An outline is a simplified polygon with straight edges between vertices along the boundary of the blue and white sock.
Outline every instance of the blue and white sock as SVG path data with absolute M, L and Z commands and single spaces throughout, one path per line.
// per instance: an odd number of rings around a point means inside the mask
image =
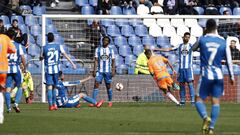
M 190 83 L 189 84 L 189 89 L 191 100 L 191 102 L 195 102 L 195 92 L 194 87 L 192 82 Z
M 108 97 L 108 101 L 112 101 L 112 97 L 113 93 L 112 89 L 108 89 L 110 90 L 107 90 Z
M 97 104 L 96 100 L 90 97 L 86 96 L 84 96 L 83 99 L 84 100 L 88 102 L 89 103 L 97 105 L 95 104 Z
M 18 88 L 17 93 L 16 91 L 15 103 L 18 104 L 20 103 L 22 95 L 22 88 Z
M 48 102 L 49 106 L 52 106 L 53 105 L 52 100 L 52 96 L 53 98 L 52 93 L 53 93 L 52 90 L 47 90 L 47 94 Z
M 5 92 L 5 97 L 7 109 L 11 109 L 11 101 L 10 92 Z
M 180 103 L 185 103 L 186 101 L 186 97 L 185 96 L 186 94 L 185 85 L 180 85 L 180 92 L 179 90 L 180 94 Z
M 99 90 L 98 89 L 94 89 L 92 95 L 93 99 L 97 100 L 95 99 L 97 99 L 97 94 L 98 96 Z
M 211 115 L 211 119 L 210 128 L 214 129 L 215 124 L 220 112 L 220 105 L 219 104 L 216 104 L 212 105 Z
M 197 110 L 201 118 L 203 119 L 207 117 L 207 113 L 205 104 L 203 102 L 199 101 L 198 100 L 195 104 Z

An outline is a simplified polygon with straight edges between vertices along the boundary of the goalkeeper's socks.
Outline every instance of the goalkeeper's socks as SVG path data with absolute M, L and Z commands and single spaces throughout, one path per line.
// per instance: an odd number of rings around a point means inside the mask
M 180 94 L 180 97 L 181 101 L 179 102 L 184 103 L 185 103 L 186 100 L 185 97 L 186 94 L 185 85 L 180 85 L 180 92 L 179 90 Z
M 98 89 L 94 89 L 92 95 L 93 99 L 97 100 L 95 99 L 97 99 L 97 94 L 98 96 L 99 90 Z
M 5 98 L 7 109 L 11 109 L 11 101 L 10 92 L 5 92 Z
M 47 93 L 47 95 L 49 106 L 52 106 L 53 105 L 52 100 L 52 92 L 53 94 L 52 90 L 48 90 Z
M 108 89 L 110 90 L 107 90 L 108 97 L 108 101 L 112 101 L 112 97 L 113 93 L 112 89 Z
M 96 100 L 87 96 L 84 96 L 83 98 L 85 101 L 95 105 L 97 104 Z
M 56 93 L 57 95 L 57 91 L 58 90 L 54 89 L 53 89 L 52 93 L 53 91 L 52 96 L 52 103 L 55 104 L 56 104 L 56 95 L 57 97 Z
M 167 98 L 168 97 L 175 103 L 178 105 L 179 105 L 179 103 L 177 99 L 169 92 L 167 92 L 166 96 L 167 94 Z
M 197 101 L 195 104 L 197 110 L 202 119 L 206 118 L 207 116 L 207 114 L 206 107 L 202 101 Z
M 195 100 L 194 95 L 195 97 L 195 93 L 192 81 L 190 84 L 189 82 L 189 93 L 190 91 L 191 102 L 194 102 Z
M 15 103 L 17 103 L 17 104 L 21 101 L 22 93 L 22 88 L 18 88 L 15 99 Z
M 4 99 L 3 94 L 4 93 L 0 92 L 0 117 L 3 116 L 4 108 Z
M 220 105 L 219 104 L 215 104 L 213 105 L 212 106 L 211 115 L 211 119 L 210 128 L 213 129 L 214 129 L 215 124 L 220 112 Z

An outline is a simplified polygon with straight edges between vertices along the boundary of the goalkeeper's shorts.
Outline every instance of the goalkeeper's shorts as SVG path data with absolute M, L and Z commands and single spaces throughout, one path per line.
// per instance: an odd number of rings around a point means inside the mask
M 167 90 L 169 88 L 167 87 L 172 87 L 173 82 L 172 78 L 168 77 L 166 78 L 164 78 L 157 81 L 158 87 L 163 90 Z

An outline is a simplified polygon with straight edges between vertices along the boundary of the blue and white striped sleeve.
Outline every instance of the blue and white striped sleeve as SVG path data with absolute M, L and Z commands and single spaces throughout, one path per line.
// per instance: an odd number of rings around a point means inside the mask
M 226 58 L 227 64 L 226 62 L 228 70 L 230 76 L 232 80 L 234 80 L 234 76 L 233 69 L 232 59 L 230 49 L 230 47 L 226 47 Z
M 60 51 L 61 53 L 65 53 L 65 51 L 62 45 L 60 45 Z
M 115 59 L 115 56 L 114 51 L 115 50 L 111 49 L 112 57 L 112 59 Z
M 71 81 L 63 82 L 63 85 L 67 87 L 70 86 L 75 86 L 81 84 L 80 80 L 76 80 L 78 81 Z

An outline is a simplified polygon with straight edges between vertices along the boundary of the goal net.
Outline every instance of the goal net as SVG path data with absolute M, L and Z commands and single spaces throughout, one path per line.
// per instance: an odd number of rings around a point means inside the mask
M 220 35 L 227 39 L 228 46 L 232 40 L 235 40 L 237 48 L 240 48 L 239 44 L 240 20 L 239 16 L 175 16 L 161 15 L 139 16 L 128 16 L 96 15 L 85 16 L 81 15 L 42 15 L 42 36 L 41 38 L 43 47 L 46 42 L 46 34 L 49 32 L 53 32 L 55 36 L 55 40 L 62 45 L 69 56 L 74 60 L 77 65 L 77 70 L 71 69 L 71 65 L 65 60 L 62 61 L 60 65 L 61 69 L 65 75 L 65 81 L 72 81 L 81 79 L 91 74 L 93 68 L 94 52 L 95 48 L 102 44 L 100 39 L 105 35 L 109 36 L 111 39 L 110 47 L 112 47 L 116 56 L 116 70 L 117 74 L 113 79 L 113 101 L 120 102 L 151 102 L 168 101 L 162 92 L 158 88 L 156 84 L 150 75 L 135 75 L 134 72 L 135 62 L 139 54 L 143 52 L 143 45 L 146 44 L 151 46 L 151 48 L 166 48 L 175 46 L 182 43 L 182 37 L 185 32 L 190 32 L 191 34 L 190 43 L 194 44 L 203 33 L 206 20 L 210 18 L 213 18 L 217 20 L 219 27 L 218 31 Z M 223 65 L 225 92 L 222 100 L 229 102 L 240 102 L 239 77 L 240 70 L 238 61 L 236 59 L 234 66 L 234 70 L 236 82 L 234 86 L 230 85 L 226 67 L 227 66 Z M 41 74 L 34 75 L 34 81 L 42 80 L 35 88 L 36 91 L 41 92 L 36 99 L 43 102 L 46 102 L 44 79 L 44 71 L 42 67 Z M 69 88 L 70 90 L 69 94 L 72 95 L 81 91 L 86 93 L 91 97 L 94 84 L 94 79 L 81 85 Z M 199 66 L 199 53 L 195 52 L 194 55 L 194 60 L 193 64 L 195 81 L 194 82 L 195 90 L 197 87 L 200 69 Z M 178 56 L 177 52 L 155 52 L 166 57 L 173 63 L 176 70 L 178 69 Z M 100 92 L 97 98 L 107 100 L 107 94 L 104 82 L 100 87 Z M 115 91 L 115 85 L 117 82 L 121 82 L 124 86 L 123 91 Z M 174 93 L 179 100 L 179 94 L 177 90 Z M 189 94 L 186 95 L 189 102 Z M 186 86 L 187 92 L 189 88 Z

